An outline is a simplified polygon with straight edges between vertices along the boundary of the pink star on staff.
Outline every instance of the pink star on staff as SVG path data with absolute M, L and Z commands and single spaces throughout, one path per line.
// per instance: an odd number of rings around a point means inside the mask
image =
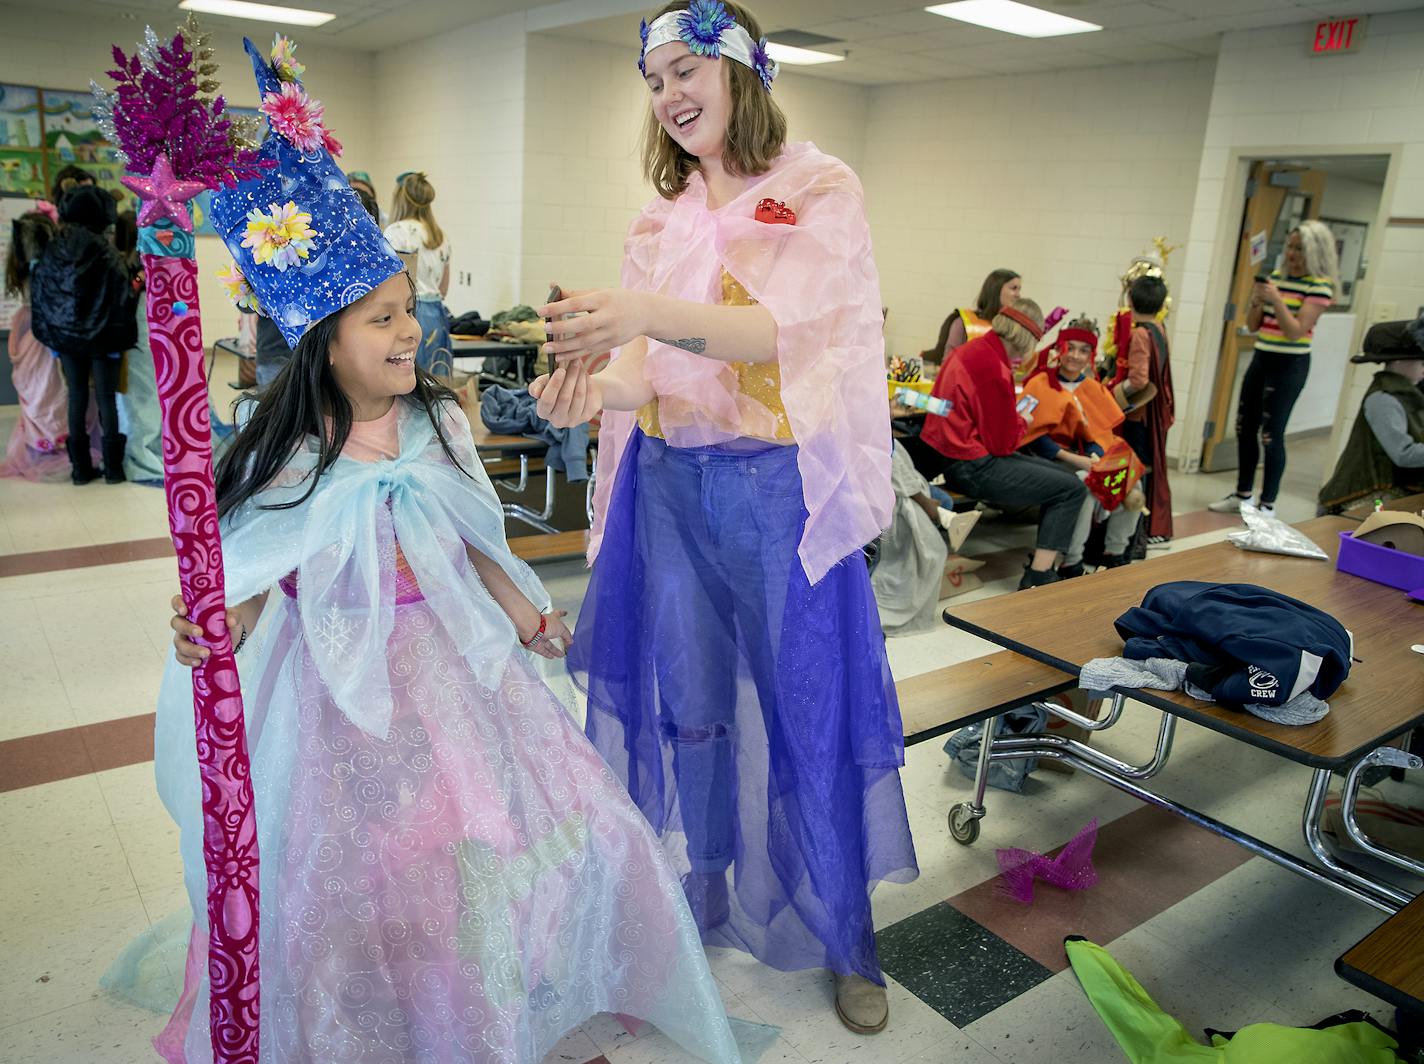
M 185 232 L 192 233 L 192 221 L 186 203 L 209 187 L 202 182 L 176 179 L 167 154 L 158 154 L 150 177 L 126 175 L 121 178 L 122 184 L 140 197 L 143 202 L 137 220 L 139 227 L 148 226 L 163 218 L 170 218 Z

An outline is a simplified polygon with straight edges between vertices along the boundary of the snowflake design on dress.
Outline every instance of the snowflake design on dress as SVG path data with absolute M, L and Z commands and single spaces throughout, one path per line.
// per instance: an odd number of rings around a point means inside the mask
M 336 663 L 343 663 L 347 660 L 354 627 L 353 623 L 343 615 L 336 606 L 332 604 L 321 618 L 315 634 L 316 641 Z

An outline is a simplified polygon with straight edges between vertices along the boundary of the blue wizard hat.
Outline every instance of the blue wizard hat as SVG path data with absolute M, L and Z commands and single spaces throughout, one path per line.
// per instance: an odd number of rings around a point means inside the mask
M 322 123 L 323 105 L 306 95 L 299 78 L 304 68 L 293 59 L 294 44 L 278 35 L 269 62 L 246 37 L 243 44 L 251 58 L 269 130 L 258 155 L 276 164 L 259 177 L 213 193 L 210 210 L 213 224 L 237 264 L 222 277 L 238 306 L 260 311 L 272 319 L 293 349 L 311 325 L 357 300 L 403 268 L 403 264 L 363 206 L 332 157 L 341 147 Z

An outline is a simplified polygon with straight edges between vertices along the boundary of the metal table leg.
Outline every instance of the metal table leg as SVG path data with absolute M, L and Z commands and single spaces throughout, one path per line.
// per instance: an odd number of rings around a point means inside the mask
M 964 845 L 971 845 L 979 835 L 979 822 L 986 814 L 984 800 L 988 783 L 988 772 L 993 753 L 994 739 L 1001 717 L 995 716 L 983 721 L 975 779 L 974 801 L 967 803 L 957 803 L 951 808 L 948 818 L 949 830 L 954 839 Z
M 1424 760 L 1411 752 L 1391 747 L 1381 747 L 1357 762 L 1349 771 L 1342 789 L 1341 806 L 1341 818 L 1346 834 L 1364 852 L 1415 875 L 1424 876 L 1424 862 L 1381 846 L 1368 837 L 1358 823 L 1355 811 L 1362 772 L 1369 767 L 1381 765 L 1403 770 L 1417 770 L 1424 766 Z
M 1153 777 L 1167 762 L 1177 717 L 1164 713 L 1153 757 L 1141 765 L 1131 765 L 1077 741 L 1057 736 L 1016 737 L 995 741 L 989 761 L 1010 760 L 1030 756 L 1058 759 L 1153 806 L 1164 809 L 1229 840 L 1283 868 L 1391 915 L 1412 899 L 1406 892 L 1365 876 L 1345 866 L 1326 850 L 1320 838 L 1319 821 L 1332 773 L 1329 769 L 1318 769 L 1314 773 L 1303 816 L 1305 839 L 1319 864 L 1311 863 L 1223 822 L 1148 789 L 1137 781 Z
M 546 457 L 544 470 L 545 488 L 545 504 L 542 512 L 536 512 L 520 504 L 514 503 L 503 503 L 503 510 L 507 517 L 520 521 L 546 533 L 556 533 L 560 530 L 548 522 L 553 513 L 555 489 L 555 472 L 549 465 Z M 523 470 L 523 456 L 521 456 L 521 467 Z
M 1333 774 L 1329 768 L 1314 769 L 1302 818 L 1303 833 L 1309 849 L 1319 862 L 1332 873 L 1336 880 L 1352 885 L 1360 891 L 1368 892 L 1392 905 L 1387 911 L 1392 913 L 1412 900 L 1412 895 L 1390 885 L 1368 877 L 1344 864 L 1325 845 L 1320 827 L 1325 801 Z M 1337 889 L 1344 889 L 1343 885 L 1337 885 Z M 1376 907 L 1386 908 L 1382 903 Z

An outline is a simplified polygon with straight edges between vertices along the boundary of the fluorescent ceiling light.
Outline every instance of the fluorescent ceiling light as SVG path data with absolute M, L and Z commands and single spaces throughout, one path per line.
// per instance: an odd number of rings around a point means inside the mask
M 1097 31 L 1103 28 L 1099 25 L 1044 10 L 1010 0 L 958 0 L 954 2 L 925 7 L 927 12 L 991 29 L 1032 38 L 1043 38 Z
M 767 45 L 767 54 L 776 62 L 791 65 L 813 65 L 843 61 L 846 56 L 816 50 L 794 47 L 769 41 Z
M 179 8 L 201 13 L 300 26 L 321 26 L 337 17 L 330 13 L 234 0 L 180 0 Z

